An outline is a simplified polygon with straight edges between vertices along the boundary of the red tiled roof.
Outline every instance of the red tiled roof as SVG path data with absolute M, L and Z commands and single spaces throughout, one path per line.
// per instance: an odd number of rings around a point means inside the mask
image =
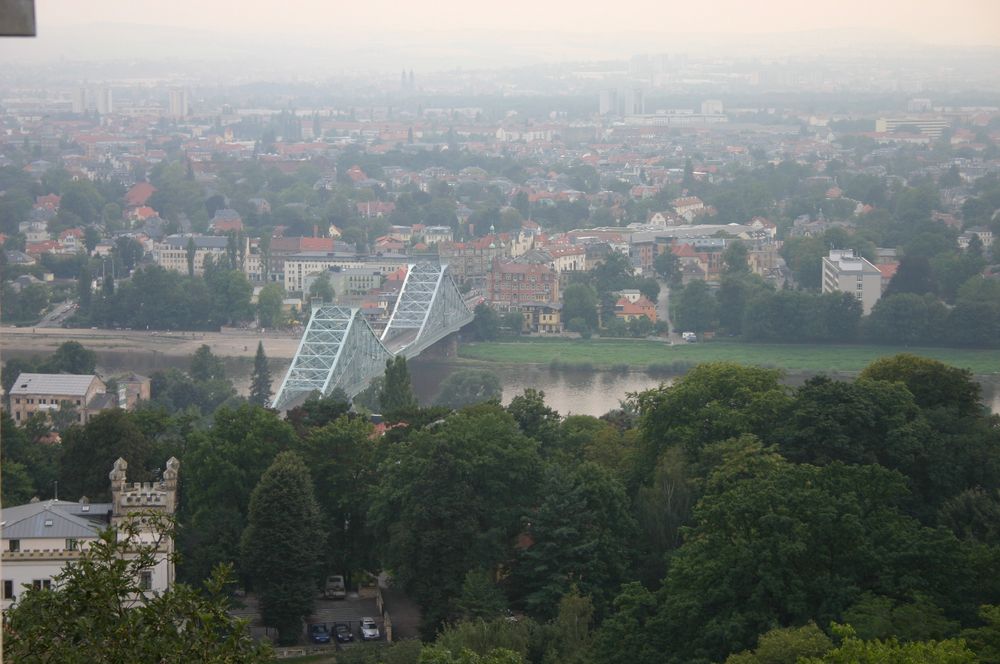
M 145 205 L 150 197 L 156 190 L 154 186 L 147 182 L 139 182 L 131 187 L 125 195 L 126 204 L 130 207 L 136 207 Z
M 683 257 L 694 258 L 698 256 L 694 249 L 690 244 L 683 243 L 681 244 L 676 244 L 671 246 L 671 252 L 678 257 Z
M 883 279 L 891 279 L 896 273 L 898 269 L 899 265 L 898 263 L 890 263 L 886 264 L 880 264 L 875 266 L 879 269 Z
M 299 237 L 298 247 L 300 251 L 325 251 L 330 252 L 334 250 L 334 239 L 322 237 Z

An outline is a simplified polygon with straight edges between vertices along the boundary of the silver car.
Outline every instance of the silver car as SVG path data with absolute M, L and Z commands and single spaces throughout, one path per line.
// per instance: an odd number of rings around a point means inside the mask
M 376 640 L 380 638 L 380 634 L 379 629 L 373 618 L 367 617 L 363 617 L 361 621 L 360 631 L 362 640 L 366 641 L 371 640 Z

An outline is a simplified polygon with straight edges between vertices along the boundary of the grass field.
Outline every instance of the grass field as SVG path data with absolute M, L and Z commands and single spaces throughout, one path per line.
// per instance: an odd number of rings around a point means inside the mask
M 625 365 L 635 369 L 645 368 L 652 364 L 686 363 L 693 364 L 715 361 L 730 361 L 789 370 L 858 372 L 875 359 L 904 352 L 935 359 L 954 366 L 970 369 L 976 375 L 1000 373 L 1000 350 L 986 350 L 933 348 L 908 348 L 900 346 L 761 344 L 730 342 L 712 342 L 669 346 L 660 342 L 642 340 L 600 339 L 585 340 L 571 339 L 527 339 L 514 342 L 494 342 L 463 344 L 459 350 L 459 356 L 468 359 L 509 364 L 548 364 L 554 361 L 570 364 L 590 364 L 595 368 L 610 368 Z

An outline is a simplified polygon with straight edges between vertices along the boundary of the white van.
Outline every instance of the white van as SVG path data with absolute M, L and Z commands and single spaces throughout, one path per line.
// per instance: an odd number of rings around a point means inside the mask
M 324 597 L 328 599 L 346 599 L 346 589 L 344 579 L 344 577 L 340 575 L 332 575 L 327 577 L 324 589 Z

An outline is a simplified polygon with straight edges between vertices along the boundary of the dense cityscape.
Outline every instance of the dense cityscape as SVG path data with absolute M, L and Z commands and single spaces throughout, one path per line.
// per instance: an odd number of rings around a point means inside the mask
M 489 36 L 465 66 L 398 45 L 351 70 L 346 55 L 327 71 L 291 50 L 256 70 L 233 59 L 158 58 L 156 32 L 148 25 L 129 37 L 150 40 L 146 56 L 48 60 L 13 49 L 0 77 L 0 255 L 3 406 L 0 451 L 4 655 L 15 662 L 328 662 L 406 664 L 1000 662 L 1000 147 L 1000 45 L 881 44 L 868 32 L 792 53 L 733 40 L 725 49 L 664 47 L 610 57 L 542 58 L 534 41 L 512 41 L 506 61 Z

